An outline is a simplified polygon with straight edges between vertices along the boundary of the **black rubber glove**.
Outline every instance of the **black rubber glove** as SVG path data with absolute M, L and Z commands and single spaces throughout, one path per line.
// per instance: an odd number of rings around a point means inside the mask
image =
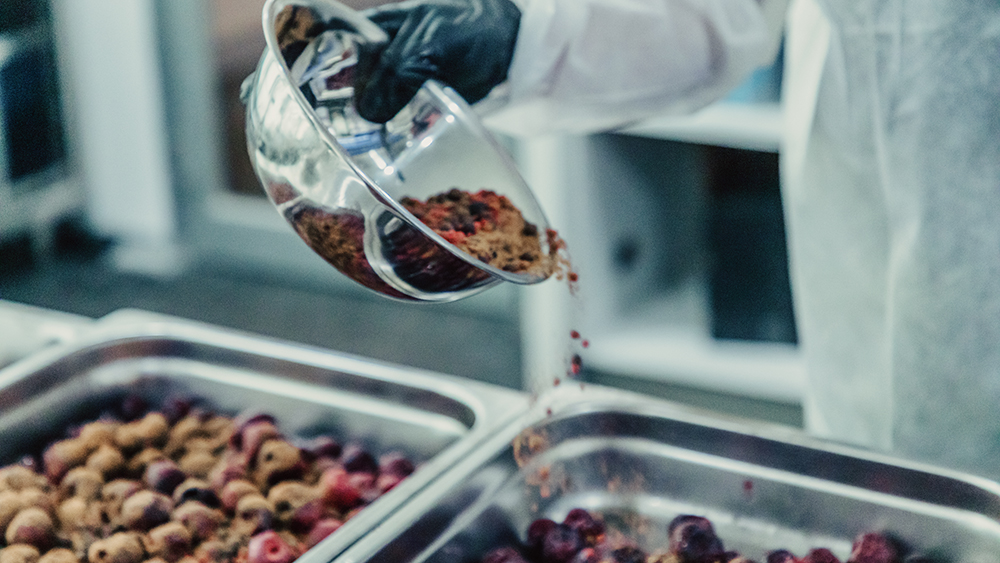
M 408 0 L 365 11 L 364 15 L 386 31 L 391 40 L 374 65 L 360 64 L 359 68 L 371 68 L 370 72 L 358 77 L 355 83 L 357 109 L 364 119 L 380 123 L 388 121 L 408 102 L 427 79 L 436 79 L 453 88 L 470 104 L 485 98 L 492 88 L 506 79 L 515 44 L 520 21 L 520 10 L 509 0 Z

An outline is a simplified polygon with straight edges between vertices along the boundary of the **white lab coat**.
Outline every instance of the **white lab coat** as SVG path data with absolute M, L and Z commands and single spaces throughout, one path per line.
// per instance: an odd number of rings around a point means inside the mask
M 1000 478 L 1000 267 L 1000 4 L 994 1 L 951 2 L 946 0 L 886 1 L 828 0 L 821 6 L 811 0 L 798 0 L 790 7 L 784 97 L 787 112 L 782 174 L 796 312 L 810 379 L 805 407 L 807 428 L 820 435 L 894 451 L 907 456 Z
M 1000 478 L 1000 337 L 1000 55 L 1000 5 L 994 0 L 793 0 L 788 10 L 783 102 L 787 116 L 781 166 L 796 317 L 808 374 L 805 408 L 807 430 L 818 435 Z M 774 55 L 785 6 L 784 0 L 581 0 L 524 0 L 522 25 L 506 90 L 507 106 L 490 119 L 495 126 L 518 132 L 551 130 L 590 131 L 619 125 L 656 112 L 693 110 L 717 98 Z
M 780 41 L 786 0 L 513 0 L 523 8 L 521 25 L 507 83 L 493 94 L 505 104 L 501 112 L 489 115 L 488 124 L 497 130 L 520 134 L 557 130 L 567 132 L 590 132 L 614 127 L 658 113 L 694 111 L 724 96 L 746 78 L 747 73 L 774 60 Z M 497 101 L 488 99 L 484 105 L 491 113 Z

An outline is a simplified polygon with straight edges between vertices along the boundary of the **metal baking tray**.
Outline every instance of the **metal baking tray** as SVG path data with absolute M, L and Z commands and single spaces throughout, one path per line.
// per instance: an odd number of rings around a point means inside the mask
M 489 549 L 520 542 L 530 521 L 543 516 L 560 521 L 573 506 L 596 510 L 620 530 L 630 532 L 649 553 L 667 546 L 666 525 L 679 513 L 708 516 L 727 547 L 761 562 L 768 551 L 783 548 L 803 557 L 813 547 L 827 547 L 845 562 L 857 533 L 882 530 L 940 563 L 1000 562 L 1000 487 L 994 482 L 808 439 L 798 430 L 720 418 L 658 400 L 600 388 L 565 388 L 542 398 L 532 410 L 501 431 L 338 558 L 334 563 L 476 563 Z M 537 436 L 544 447 L 524 448 L 524 436 Z
M 327 432 L 344 441 L 359 441 L 375 452 L 398 450 L 408 453 L 419 465 L 415 473 L 372 503 L 310 551 L 327 562 L 467 454 L 492 431 L 528 409 L 528 399 L 523 393 L 476 382 L 249 335 L 201 324 L 166 321 L 132 323 L 122 319 L 105 323 L 75 343 L 39 352 L 0 371 L 0 463 L 9 464 L 53 439 L 64 437 L 68 426 L 94 418 L 129 394 L 138 394 L 154 405 L 170 396 L 195 396 L 220 412 L 234 415 L 246 410 L 273 414 L 285 435 L 312 436 Z

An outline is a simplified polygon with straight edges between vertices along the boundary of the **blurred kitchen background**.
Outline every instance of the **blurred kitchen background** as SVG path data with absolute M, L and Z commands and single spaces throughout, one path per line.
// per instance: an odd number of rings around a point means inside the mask
M 0 4 L 0 300 L 96 319 L 122 308 L 142 309 L 517 388 L 537 388 L 564 377 L 572 354 L 583 356 L 582 380 L 632 389 L 730 413 L 800 426 L 802 377 L 789 289 L 777 165 L 780 124 L 780 57 L 723 101 L 692 116 L 656 118 L 619 132 L 581 137 L 504 138 L 553 223 L 567 241 L 582 281 L 575 297 L 557 280 L 533 288 L 499 287 L 457 303 L 431 306 L 394 303 L 353 285 L 309 251 L 272 208 L 254 176 L 246 152 L 239 89 L 265 47 L 260 27 L 262 0 L 3 0 Z M 591 344 L 586 349 L 568 336 L 575 329 Z M 353 0 L 346 3 L 362 9 L 377 2 Z

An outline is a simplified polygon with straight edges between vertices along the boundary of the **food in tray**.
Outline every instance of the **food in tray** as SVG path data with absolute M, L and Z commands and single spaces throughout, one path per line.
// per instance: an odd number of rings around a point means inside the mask
M 750 559 L 734 551 L 727 551 L 708 518 L 684 514 L 673 519 L 667 528 L 668 545 L 663 549 L 647 553 L 627 534 L 607 527 L 599 515 L 581 508 L 575 508 L 569 511 L 561 523 L 545 518 L 534 520 L 527 528 L 525 542 L 517 546 L 503 546 L 494 549 L 484 556 L 481 563 L 754 563 Z M 901 546 L 883 534 L 868 531 L 858 536 L 845 563 L 901 563 L 930 562 L 920 556 L 905 553 Z M 829 549 L 817 547 L 800 556 L 784 549 L 772 550 L 766 554 L 765 563 L 842 563 Z
M 262 413 L 233 418 L 196 407 L 188 400 L 172 401 L 160 411 L 135 407 L 140 401 L 127 400 L 122 409 L 132 415 L 105 416 L 75 428 L 66 437 L 50 443 L 39 457 L 26 456 L 22 462 L 0 468 L 0 530 L 5 533 L 0 563 L 197 563 L 220 562 L 249 563 L 289 563 L 340 527 L 358 511 L 395 486 L 414 471 L 414 463 L 402 453 L 390 452 L 378 458 L 358 444 L 341 445 L 334 437 L 323 435 L 305 441 L 283 435 L 274 418 Z

